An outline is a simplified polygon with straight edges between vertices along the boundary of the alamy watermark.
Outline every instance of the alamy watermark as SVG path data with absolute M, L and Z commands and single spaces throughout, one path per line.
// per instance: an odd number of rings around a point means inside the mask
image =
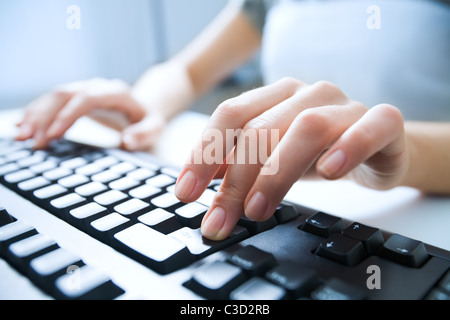
M 377 5 L 371 5 L 367 7 L 366 12 L 369 16 L 366 21 L 366 25 L 369 30 L 379 30 L 382 28 L 381 23 L 381 10 L 379 6 Z
M 70 30 L 77 30 L 81 29 L 81 10 L 79 6 L 75 5 L 71 5 L 67 7 L 66 12 L 69 15 L 66 21 L 66 27 Z
M 273 150 L 280 142 L 280 133 L 278 129 L 249 129 L 245 130 L 241 129 L 226 129 L 225 133 L 218 129 L 207 129 L 203 135 L 203 144 L 201 148 L 196 148 L 191 159 L 191 163 L 196 164 L 205 164 L 209 165 L 216 164 L 259 164 L 263 165 L 260 172 L 261 175 L 276 175 L 279 169 L 279 158 L 278 153 Z M 233 157 L 228 155 L 233 151 Z
M 366 273 L 371 275 L 367 278 L 366 285 L 369 290 L 371 290 L 377 289 L 377 290 L 381 289 L 381 270 L 379 266 L 377 265 L 371 265 L 367 267 Z

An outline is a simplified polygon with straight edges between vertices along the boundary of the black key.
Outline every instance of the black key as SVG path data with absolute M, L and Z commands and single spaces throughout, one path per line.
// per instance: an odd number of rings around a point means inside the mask
M 249 278 L 258 275 L 262 276 L 270 269 L 276 266 L 277 263 L 273 255 L 250 245 L 240 249 L 229 257 L 228 260 L 229 262 L 242 268 Z
M 383 236 L 380 230 L 375 228 L 371 227 L 355 222 L 343 231 L 344 235 L 351 238 L 356 239 L 362 242 L 368 254 L 372 254 L 376 253 L 383 244 L 384 240 Z
M 320 282 L 316 272 L 312 269 L 290 262 L 283 262 L 278 266 L 266 273 L 266 278 L 270 281 L 284 288 L 289 294 L 291 298 L 296 298 L 309 296 L 310 292 L 319 286 Z
M 286 298 L 286 292 L 283 288 L 276 285 L 266 280 L 259 277 L 254 277 L 249 280 L 234 290 L 230 294 L 230 299 L 235 300 L 281 300 Z
M 124 293 L 124 291 L 111 281 L 109 277 L 92 267 L 86 265 L 79 268 L 73 268 L 70 272 L 63 275 L 56 279 L 54 286 L 52 289 L 53 296 L 58 299 L 67 300 L 110 300 L 115 298 Z
M 311 293 L 311 298 L 315 300 L 362 300 L 366 298 L 363 290 L 355 287 L 340 280 L 335 278 L 331 279 Z
M 244 227 L 247 228 L 252 235 L 258 234 L 264 231 L 271 229 L 277 225 L 277 221 L 274 216 L 271 216 L 268 220 L 261 222 L 257 222 L 247 218 L 248 217 L 242 216 L 238 222 L 239 225 Z
M 14 218 L 10 216 L 6 209 L 2 207 L 0 207 L 0 227 L 1 227 L 12 222 L 14 222 Z
M 12 222 L 1 227 L 0 228 L 0 256 L 5 256 L 8 249 L 9 245 L 20 240 L 24 239 L 37 233 L 37 231 L 31 226 L 27 224 L 22 221 L 18 220 L 19 221 Z
M 315 234 L 322 237 L 329 237 L 331 234 L 340 232 L 345 228 L 344 223 L 342 219 L 322 212 L 318 212 L 306 220 L 301 229 L 304 231 Z
M 179 269 L 193 262 L 194 258 L 190 253 L 186 246 L 181 241 L 163 234 L 140 223 L 134 225 L 114 235 L 118 245 L 119 250 L 143 264 L 149 267 L 155 271 L 162 274 L 166 274 Z
M 279 224 L 287 223 L 288 222 L 295 219 L 296 218 L 300 215 L 293 206 L 289 205 L 287 205 L 281 204 L 276 210 L 274 214 L 275 217 Z
M 366 257 L 366 253 L 362 243 L 358 240 L 346 237 L 342 234 L 337 233 L 332 235 L 326 240 L 322 242 L 316 250 L 315 254 L 335 261 L 348 266 L 353 266 L 357 264 Z
M 449 270 L 439 283 L 438 285 L 440 289 L 441 289 L 446 292 L 446 293 L 450 295 L 450 270 Z
M 433 288 L 430 293 L 426 296 L 425 300 L 439 300 L 446 301 L 450 300 L 450 293 L 443 291 L 438 288 Z
M 194 273 L 192 278 L 185 284 L 188 288 L 206 299 L 221 300 L 228 299 L 230 292 L 237 287 L 246 281 L 246 278 L 242 270 L 238 267 L 228 263 L 220 261 L 216 261 L 199 269 Z
M 396 234 L 394 234 L 385 242 L 381 249 L 380 255 L 386 258 L 394 261 L 398 263 L 412 267 L 419 267 L 423 265 L 428 259 L 428 254 L 426 249 L 423 243 L 419 241 L 415 240 Z

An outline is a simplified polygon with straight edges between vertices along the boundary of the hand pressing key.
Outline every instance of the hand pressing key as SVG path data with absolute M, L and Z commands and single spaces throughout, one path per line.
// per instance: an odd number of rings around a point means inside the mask
M 387 189 L 402 185 L 417 187 L 430 192 L 450 192 L 448 185 L 437 182 L 442 171 L 449 175 L 450 168 L 442 160 L 432 160 L 431 154 L 424 155 L 419 151 L 430 143 L 437 147 L 445 142 L 450 136 L 449 124 L 443 124 L 432 132 L 433 139 L 419 139 L 425 130 L 430 131 L 427 125 L 411 125 L 412 130 L 406 130 L 401 112 L 394 106 L 382 104 L 369 108 L 359 102 L 351 100 L 334 84 L 323 81 L 310 85 L 294 79 L 286 78 L 268 86 L 256 89 L 222 103 L 212 115 L 202 138 L 192 151 L 177 182 L 175 192 L 180 201 L 191 202 L 199 198 L 213 178 L 224 178 L 223 182 L 202 222 L 202 233 L 208 238 L 220 241 L 229 235 L 244 212 L 248 218 L 258 221 L 267 220 L 274 212 L 292 185 L 315 165 L 316 172 L 322 177 L 328 179 L 339 179 L 347 176 L 365 186 L 377 189 Z M 269 158 L 253 162 L 241 162 L 252 157 L 249 140 L 250 132 L 255 130 L 259 148 L 264 148 Z M 211 149 L 211 132 L 221 132 L 222 150 Z M 276 130 L 280 139 L 276 142 L 259 134 L 264 130 Z M 225 137 L 229 129 L 242 131 L 231 145 Z M 277 168 L 272 174 L 260 174 L 267 168 Z M 217 152 L 223 156 L 222 161 L 210 161 L 217 158 Z M 428 176 L 423 175 L 424 170 L 428 170 Z

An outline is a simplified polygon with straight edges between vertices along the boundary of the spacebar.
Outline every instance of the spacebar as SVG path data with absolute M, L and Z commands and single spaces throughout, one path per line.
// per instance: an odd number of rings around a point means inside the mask
M 185 245 L 181 241 L 163 234 L 140 223 L 138 223 L 114 235 L 118 249 L 127 255 L 157 272 L 161 274 L 166 274 L 177 270 L 186 266 L 195 260 Z

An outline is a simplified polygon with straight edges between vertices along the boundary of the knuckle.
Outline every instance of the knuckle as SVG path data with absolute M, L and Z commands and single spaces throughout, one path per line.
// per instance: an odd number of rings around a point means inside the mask
M 323 112 L 318 108 L 311 108 L 305 110 L 298 115 L 294 121 L 294 125 L 304 132 L 310 135 L 325 135 L 332 126 L 332 120 L 329 114 Z
M 392 105 L 384 103 L 376 106 L 373 108 L 377 108 L 379 112 L 381 112 L 383 116 L 387 119 L 393 120 L 396 123 L 402 123 L 403 121 L 403 116 L 401 111 L 397 108 Z
M 373 131 L 366 128 L 357 127 L 351 131 L 350 137 L 350 141 L 354 141 L 352 142 L 356 145 L 354 146 L 365 147 L 370 146 L 376 138 L 376 136 Z
M 62 86 L 58 86 L 53 89 L 52 94 L 55 98 L 61 100 L 65 100 L 70 99 L 71 95 L 72 97 L 72 92 L 69 91 L 66 87 Z
M 245 105 L 240 102 L 239 102 L 238 98 L 232 98 L 223 102 L 217 107 L 216 112 L 225 117 L 239 118 L 243 116 L 246 108 Z
M 345 96 L 344 94 L 338 86 L 333 83 L 329 81 L 323 80 L 313 83 L 312 87 L 313 91 L 314 91 L 320 94 L 326 94 L 327 96 L 336 97 L 341 97 Z
M 245 132 L 250 131 L 258 131 L 264 129 L 270 129 L 271 127 L 270 122 L 268 119 L 261 117 L 257 117 L 247 122 L 243 128 L 244 133 Z
M 292 77 L 285 77 L 279 80 L 280 85 L 281 84 L 285 87 L 289 89 L 296 90 L 304 85 L 304 83 L 297 79 Z

